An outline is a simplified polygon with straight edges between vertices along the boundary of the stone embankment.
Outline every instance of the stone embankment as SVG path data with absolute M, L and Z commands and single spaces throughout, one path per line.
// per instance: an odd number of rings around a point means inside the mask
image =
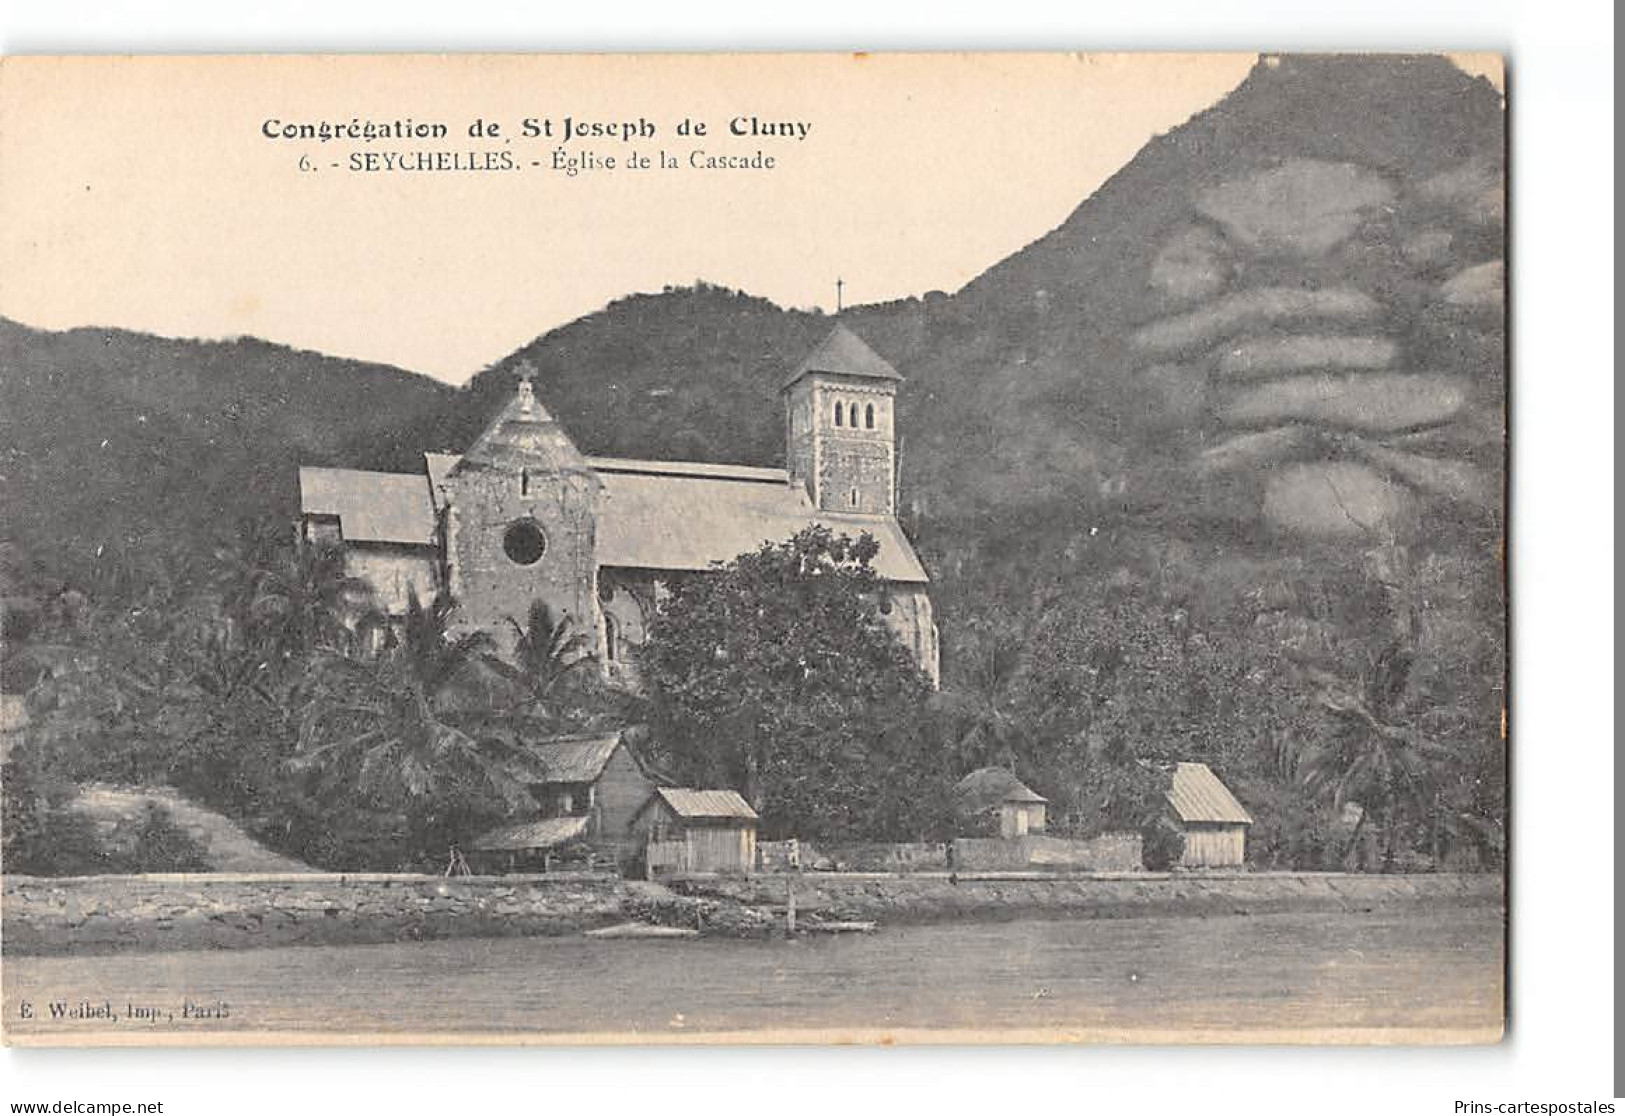
M 731 901 L 759 910 L 782 912 L 793 890 L 798 915 L 804 919 L 853 920 L 893 923 L 1050 916 L 1108 918 L 1143 916 L 1256 914 L 1313 910 L 1356 912 L 1420 905 L 1500 905 L 1504 887 L 1499 876 L 1483 874 L 1373 875 L 1319 873 L 1155 874 L 1064 876 L 1037 873 L 896 875 L 806 873 L 799 875 L 687 878 L 670 882 L 673 890 L 688 897 Z
M 8 877 L 4 882 L 4 949 L 18 955 L 371 943 L 470 937 L 569 935 L 631 921 L 695 929 L 713 936 L 765 937 L 783 932 L 792 892 L 801 928 L 834 921 L 872 921 L 881 925 L 967 919 L 1234 915 L 1313 910 L 1348 912 L 1435 905 L 1500 905 L 1503 881 L 1492 875 L 1367 876 L 1331 874 L 1187 874 L 1061 875 L 1032 873 L 918 874 L 809 873 L 737 877 L 686 877 L 663 886 L 600 875 L 461 877 L 305 874 L 104 876 L 55 879 Z
M 640 885 L 610 877 L 572 875 L 443 878 L 432 876 L 381 874 L 179 874 L 58 878 L 6 877 L 3 912 L 4 948 L 7 953 L 64 953 L 360 943 L 446 938 L 569 934 L 623 920 Z

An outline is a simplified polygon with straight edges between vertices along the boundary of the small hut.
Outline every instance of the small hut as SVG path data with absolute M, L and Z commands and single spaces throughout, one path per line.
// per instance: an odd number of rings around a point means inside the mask
M 538 807 L 537 815 L 482 834 L 470 844 L 480 868 L 492 871 L 534 871 L 567 852 L 583 853 L 589 845 L 596 864 L 613 865 L 633 852 L 638 839 L 632 832 L 632 821 L 657 784 L 621 732 L 603 734 L 562 736 L 524 744 L 510 768 L 515 777 L 525 782 Z
M 969 773 L 954 788 L 953 794 L 957 812 L 965 819 L 988 819 L 997 814 L 999 836 L 1008 839 L 1025 836 L 1030 833 L 1042 833 L 1046 827 L 1047 800 L 1022 783 L 1010 770 L 998 767 L 985 767 Z
M 551 867 L 556 856 L 580 850 L 586 845 L 589 833 L 589 818 L 584 815 L 529 820 L 500 827 L 479 836 L 472 844 L 470 852 L 476 870 L 483 872 L 513 872 L 544 871 Z
M 1240 867 L 1244 862 L 1247 829 L 1254 820 L 1232 793 L 1204 763 L 1182 762 L 1177 764 L 1167 798 L 1174 817 L 1184 833 L 1185 845 L 1180 864 L 1184 867 Z
M 713 790 L 658 787 L 634 820 L 634 826 L 647 837 L 647 864 L 648 872 L 751 873 L 755 868 L 758 816 L 746 801 L 734 790 Z

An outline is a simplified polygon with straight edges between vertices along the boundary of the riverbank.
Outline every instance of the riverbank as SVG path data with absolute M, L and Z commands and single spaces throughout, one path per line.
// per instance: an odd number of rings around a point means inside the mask
M 78 954 L 575 935 L 629 921 L 692 929 L 712 937 L 761 938 L 783 933 L 792 893 L 801 929 L 827 921 L 872 921 L 884 926 L 948 921 L 1043 917 L 1100 918 L 1332 911 L 1358 912 L 1415 907 L 1500 905 L 1503 881 L 1488 875 L 1367 876 L 1326 874 L 1290 874 L 1065 876 L 1018 873 L 884 875 L 811 873 L 746 877 L 691 877 L 669 881 L 669 886 L 588 874 L 468 877 L 367 874 L 150 875 L 60 878 L 6 877 L 3 897 L 4 949 L 7 954 Z

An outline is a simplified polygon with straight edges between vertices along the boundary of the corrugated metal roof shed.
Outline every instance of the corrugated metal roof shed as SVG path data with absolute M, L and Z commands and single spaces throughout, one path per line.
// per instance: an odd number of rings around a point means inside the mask
M 964 812 L 975 813 L 1009 802 L 1042 804 L 1048 801 L 1029 788 L 1007 769 L 999 767 L 985 767 L 972 772 L 959 781 L 952 792 L 957 806 Z
M 346 469 L 303 467 L 298 470 L 303 514 L 337 516 L 346 542 L 375 542 L 430 546 L 436 544 L 436 516 L 425 474 L 398 474 Z
M 1182 822 L 1211 823 L 1251 824 L 1254 820 L 1231 792 L 1204 763 L 1181 762 L 1176 766 L 1171 787 L 1167 794 L 1168 801 Z
M 731 790 L 707 790 L 683 788 L 658 788 L 655 793 L 680 817 L 692 820 L 758 820 L 758 816 L 738 792 Z
M 547 774 L 547 782 L 568 783 L 586 783 L 596 781 L 622 741 L 618 734 L 589 737 L 556 739 L 527 745 L 526 750 L 541 763 Z
M 488 851 L 519 851 L 551 848 L 585 836 L 589 820 L 585 815 L 529 821 L 501 827 L 480 836 L 472 843 L 472 849 Z
M 903 377 L 887 362 L 846 326 L 838 324 L 826 338 L 783 382 L 786 388 L 805 375 L 817 372 L 901 381 Z

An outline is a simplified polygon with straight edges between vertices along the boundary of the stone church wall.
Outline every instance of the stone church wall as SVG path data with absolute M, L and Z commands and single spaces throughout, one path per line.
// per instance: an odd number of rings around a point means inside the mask
M 447 483 L 452 502 L 448 543 L 452 557 L 451 587 L 458 603 L 457 623 L 490 630 L 504 651 L 511 650 L 515 637 L 509 616 L 523 624 L 533 600 L 545 600 L 557 619 L 568 615 L 597 651 L 600 633 L 594 596 L 596 583 L 595 518 L 596 481 L 589 476 L 569 473 L 528 478 L 528 492 L 522 492 L 520 477 L 503 471 L 471 469 L 457 473 Z M 545 549 L 539 560 L 526 566 L 512 560 L 504 550 L 504 536 L 512 524 L 527 519 L 535 521 L 545 537 Z
M 436 551 L 432 548 L 350 543 L 345 550 L 345 572 L 349 576 L 364 580 L 371 586 L 374 603 L 393 617 L 406 614 L 410 592 L 414 590 L 420 603 L 426 605 L 434 600 L 438 584 Z
M 931 602 L 924 586 L 909 584 L 897 584 L 889 587 L 889 611 L 883 607 L 882 616 L 887 625 L 915 657 L 934 686 L 939 684 L 939 654 L 936 628 Z

